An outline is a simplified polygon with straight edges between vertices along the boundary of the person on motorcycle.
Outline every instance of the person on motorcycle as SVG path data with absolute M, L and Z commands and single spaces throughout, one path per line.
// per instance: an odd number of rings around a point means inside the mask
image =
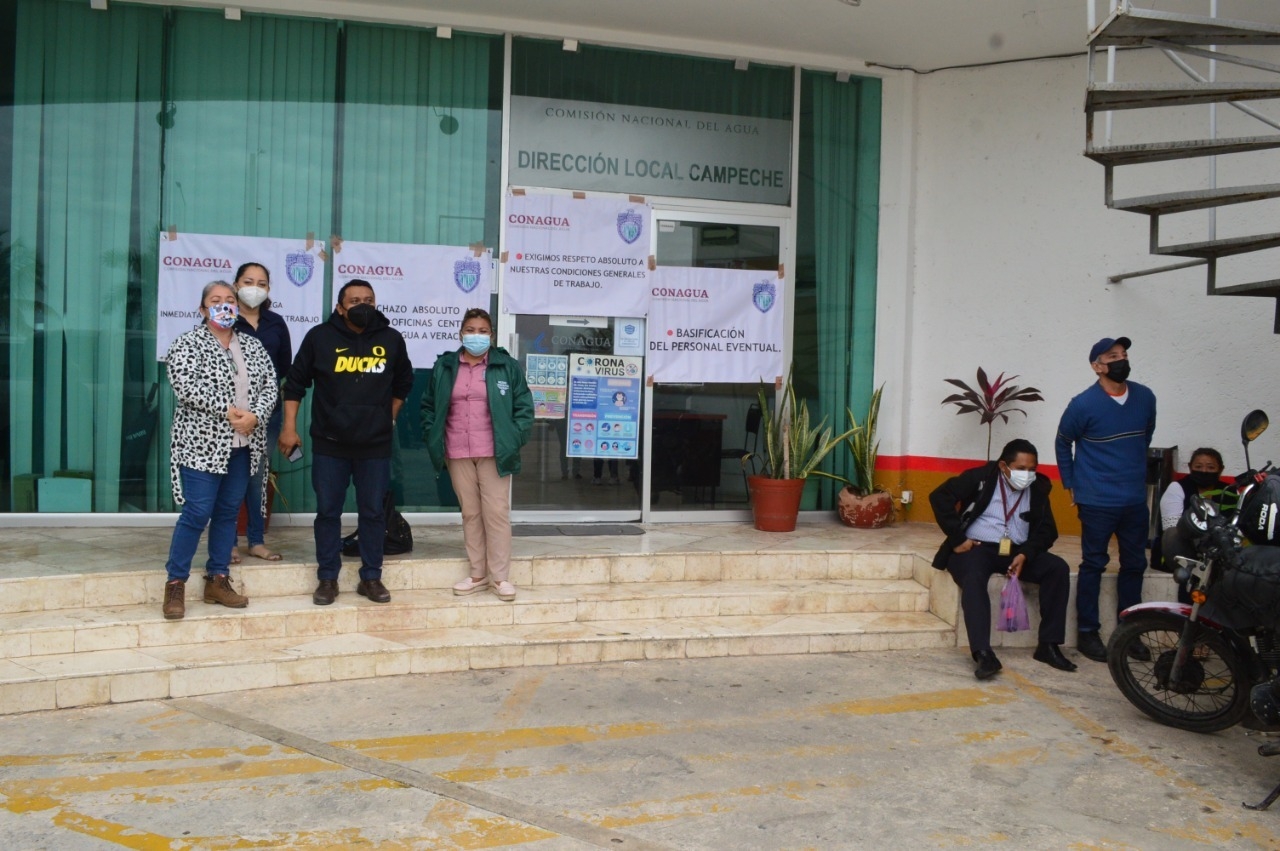
M 1221 478 L 1225 465 L 1220 452 L 1214 448 L 1202 447 L 1193 451 L 1189 465 L 1189 475 L 1170 483 L 1159 501 L 1160 524 L 1162 530 L 1158 548 L 1152 547 L 1152 566 L 1170 572 L 1176 569 L 1175 557 L 1180 555 L 1189 557 L 1194 555 L 1192 548 L 1178 533 L 1179 520 L 1195 496 L 1218 491 L 1219 495 L 1213 500 L 1219 504 L 1223 486 Z M 1185 589 L 1179 586 L 1179 598 L 1180 602 L 1189 602 Z
M 935 568 L 948 570 L 959 588 L 976 678 L 983 680 L 993 677 L 1003 668 L 990 645 L 991 614 L 987 580 L 999 572 L 1040 585 L 1041 623 L 1033 658 L 1062 671 L 1075 671 L 1077 666 L 1063 655 L 1059 646 L 1064 642 L 1069 591 L 1069 567 L 1062 558 L 1048 551 L 1058 535 L 1049 500 L 1052 484 L 1048 477 L 1037 474 L 1038 453 L 1034 445 L 1023 439 L 1012 440 L 1004 447 L 998 461 L 969 469 L 939 485 L 929 496 L 934 515 L 946 537 L 932 563 Z
M 1102 574 L 1109 560 L 1108 545 L 1113 534 L 1118 542 L 1120 567 L 1117 579 L 1118 612 L 1141 602 L 1149 523 L 1146 483 L 1147 454 L 1156 424 L 1156 397 L 1149 388 L 1130 380 L 1129 337 L 1099 339 L 1092 347 L 1088 358 L 1097 382 L 1069 402 L 1061 418 L 1055 443 L 1056 459 L 1064 489 L 1068 491 L 1080 519 L 1082 559 L 1079 568 L 1076 599 L 1078 630 L 1077 648 L 1085 657 L 1098 662 L 1107 661 L 1107 648 L 1100 635 L 1099 600 Z

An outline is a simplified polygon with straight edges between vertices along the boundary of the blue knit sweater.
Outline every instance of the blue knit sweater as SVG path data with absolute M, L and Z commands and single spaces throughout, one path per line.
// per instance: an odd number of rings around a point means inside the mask
M 1131 381 L 1127 383 L 1129 395 L 1124 405 L 1118 404 L 1096 383 L 1070 401 L 1061 419 L 1055 443 L 1056 458 L 1064 488 L 1072 490 L 1075 504 L 1105 507 L 1120 507 L 1144 503 L 1146 499 L 1146 458 L 1156 423 L 1156 399 L 1151 389 Z

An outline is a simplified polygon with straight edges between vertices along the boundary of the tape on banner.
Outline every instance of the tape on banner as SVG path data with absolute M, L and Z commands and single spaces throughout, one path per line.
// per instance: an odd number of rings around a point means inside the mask
M 649 255 L 647 261 L 647 267 L 649 271 L 656 271 L 656 259 L 654 255 Z
M 506 264 L 508 260 L 508 252 L 505 250 L 501 252 L 500 261 L 502 264 Z
M 783 378 L 780 376 L 775 376 L 775 391 L 781 391 L 783 382 Z
M 308 231 L 306 237 L 306 245 L 305 250 L 309 252 L 312 248 L 314 244 L 314 231 Z
M 651 374 L 646 377 L 646 387 L 654 387 L 654 376 Z
M 473 256 L 478 258 L 484 254 L 486 248 L 482 242 L 475 242 L 468 246 L 473 253 Z
M 645 196 L 631 195 L 629 197 L 629 203 L 642 204 L 646 203 Z
M 322 261 L 327 263 L 329 258 L 327 253 L 324 248 L 319 250 L 318 256 Z
M 176 242 L 178 237 L 178 233 L 175 225 L 171 225 L 167 228 L 168 240 L 171 242 Z
M 523 188 L 513 188 L 510 193 L 514 196 L 524 196 L 526 193 Z
M 777 277 L 782 280 L 785 276 L 785 264 L 779 264 L 778 268 Z
M 341 253 L 343 241 L 341 236 L 336 234 L 331 234 L 330 239 L 330 243 L 334 254 Z
M 579 191 L 574 191 L 572 194 L 573 199 L 582 200 L 586 198 L 586 193 Z

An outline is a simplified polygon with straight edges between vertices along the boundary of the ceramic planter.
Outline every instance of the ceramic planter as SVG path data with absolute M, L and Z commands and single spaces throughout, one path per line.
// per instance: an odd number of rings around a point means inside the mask
M 805 479 L 776 479 L 760 476 L 752 476 L 748 479 L 751 495 L 751 503 L 755 528 L 763 531 L 786 532 L 795 530 L 801 499 L 805 484 Z
M 854 528 L 880 528 L 891 522 L 893 514 L 893 500 L 891 494 L 884 492 L 874 492 L 866 496 L 860 496 L 847 486 L 838 493 L 837 513 L 843 523 Z

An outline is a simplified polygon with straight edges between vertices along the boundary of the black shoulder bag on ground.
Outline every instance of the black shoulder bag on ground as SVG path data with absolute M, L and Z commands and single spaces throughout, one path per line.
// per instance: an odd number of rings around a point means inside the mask
M 411 528 L 404 516 L 396 508 L 392 491 L 387 491 L 384 500 L 384 516 L 386 520 L 386 531 L 384 543 L 384 555 L 398 555 L 413 551 L 413 541 Z M 342 556 L 359 557 L 358 531 L 342 538 Z

